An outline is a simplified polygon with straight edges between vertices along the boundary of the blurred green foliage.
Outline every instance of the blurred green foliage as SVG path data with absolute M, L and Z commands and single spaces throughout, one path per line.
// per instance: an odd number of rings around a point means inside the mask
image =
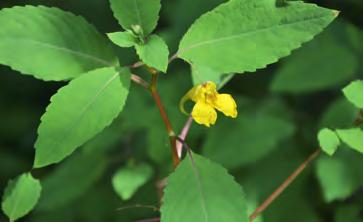
M 281 61 L 253 74 L 236 75 L 221 91 L 233 94 L 238 101 L 240 114 L 236 122 L 222 116 L 215 127 L 208 129 L 198 125 L 193 125 L 187 140 L 195 152 L 203 154 L 229 168 L 236 179 L 244 188 L 249 205 L 256 207 L 319 145 L 315 135 L 321 127 L 337 128 L 350 126 L 358 111 L 343 98 L 341 89 L 353 80 L 363 78 L 363 19 L 363 0 L 315 0 L 319 5 L 340 10 L 342 15 L 328 30 Z M 126 208 L 127 206 L 144 205 L 158 206 L 160 200 L 156 184 L 168 175 L 172 169 L 168 139 L 158 111 L 148 93 L 136 85 L 132 85 L 125 109 L 117 120 L 109 127 L 60 164 L 31 172 L 36 178 L 40 178 L 43 188 L 43 194 L 34 212 L 19 221 L 42 222 L 56 221 L 79 222 L 83 221 L 96 222 L 107 221 L 128 222 L 148 218 L 158 217 L 159 213 L 148 208 Z M 259 219 L 266 222 L 332 222 L 363 222 L 363 156 L 343 147 L 332 158 L 322 154 L 312 167 L 308 168 Z M 33 147 L 40 118 L 49 102 L 50 96 L 66 83 L 44 82 L 19 74 L 4 66 L 0 66 L 0 191 L 4 189 L 9 178 L 13 178 L 32 167 L 34 155 Z M 163 0 L 161 15 L 157 33 L 165 39 L 171 53 L 175 52 L 180 39 L 190 25 L 198 16 L 219 4 L 223 0 Z M 83 16 L 103 33 L 116 32 L 120 29 L 110 10 L 108 1 L 102 0 L 23 0 L 15 1 L 5 0 L 0 2 L 0 8 L 29 4 L 55 6 Z M 178 109 L 179 100 L 192 85 L 191 71 L 186 64 L 176 60 L 168 69 L 168 76 L 160 76 L 160 93 L 175 128 L 181 130 L 186 118 Z M 127 201 L 122 200 L 112 188 L 112 177 L 119 168 L 126 166 L 130 162 L 151 164 L 155 172 L 152 178 Z M 130 64 L 138 60 L 134 50 L 117 48 L 122 64 Z M 7 221 L 4 215 L 0 214 L 0 221 Z

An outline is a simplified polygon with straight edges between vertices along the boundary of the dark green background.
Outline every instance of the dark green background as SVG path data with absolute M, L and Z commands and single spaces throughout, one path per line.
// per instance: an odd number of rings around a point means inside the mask
M 221 91 L 231 93 L 238 101 L 240 114 L 238 120 L 227 119 L 220 114 L 216 126 L 210 129 L 200 126 L 193 125 L 188 142 L 197 152 L 205 154 L 231 168 L 231 172 L 244 187 L 249 201 L 257 200 L 261 201 L 265 198 L 317 147 L 316 132 L 323 125 L 334 127 L 347 127 L 356 111 L 343 101 L 340 89 L 352 80 L 363 77 L 363 35 L 359 29 L 363 29 L 363 2 L 359 0 L 326 0 L 315 2 L 322 6 L 342 11 L 340 17 L 326 33 L 330 37 L 336 38 L 332 44 L 349 52 L 355 62 L 344 61 L 348 69 L 342 78 L 328 85 L 309 88 L 315 77 L 326 83 L 335 78 L 335 72 L 328 76 L 320 76 L 319 66 L 307 65 L 306 76 L 298 79 L 306 87 L 303 91 L 286 90 L 274 91 L 269 89 L 282 68 L 289 65 L 294 67 L 294 60 L 285 59 L 253 74 L 249 73 L 235 76 Z M 128 209 L 117 212 L 116 208 L 137 204 L 158 205 L 155 183 L 158 179 L 163 178 L 172 170 L 170 160 L 168 142 L 161 120 L 148 93 L 138 86 L 133 84 L 125 110 L 113 125 L 69 159 L 58 165 L 32 171 L 33 175 L 42 180 L 53 180 L 52 176 L 57 168 L 65 168 L 63 175 L 66 181 L 53 181 L 54 189 L 48 188 L 53 197 L 43 200 L 42 206 L 20 221 L 42 222 L 75 221 L 99 222 L 104 221 L 134 221 L 140 219 L 157 217 L 158 213 L 148 209 Z M 36 131 L 41 116 L 49 102 L 49 98 L 65 83 L 40 81 L 13 71 L 8 67 L 0 66 L 0 191 L 4 188 L 9 179 L 31 169 L 34 153 L 33 145 L 36 139 Z M 344 197 L 328 203 L 325 198 L 316 162 L 265 212 L 264 221 L 269 222 L 327 221 L 346 222 L 354 222 L 363 221 L 363 159 L 362 155 L 343 147 L 336 157 L 348 170 L 348 179 L 340 181 L 335 189 L 333 179 L 332 192 L 350 187 Z M 171 53 L 175 52 L 180 39 L 195 18 L 219 4 L 222 0 L 163 0 L 161 15 L 157 31 L 168 43 Z M 100 32 L 106 33 L 120 30 L 106 0 L 80 0 L 18 1 L 2 0 L 0 4 L 0 8 L 29 4 L 55 6 L 82 16 L 97 27 Z M 179 100 L 192 85 L 189 68 L 182 61 L 175 61 L 169 68 L 168 74 L 161 76 L 160 89 L 162 98 L 177 130 L 181 129 L 186 117 L 177 110 Z M 134 198 L 127 202 L 122 201 L 111 188 L 111 177 L 115 170 L 130 162 L 147 162 L 155 168 L 154 178 L 138 192 Z M 331 52 L 319 50 L 320 44 L 314 44 L 309 52 L 294 51 L 295 60 L 304 60 L 313 55 L 320 59 L 321 67 L 328 67 L 344 58 L 334 56 L 334 46 Z M 118 49 L 120 61 L 126 65 L 137 61 L 134 51 L 130 49 Z M 270 136 L 257 132 L 265 132 L 273 134 L 281 129 L 281 138 L 272 141 L 269 147 L 255 145 L 254 141 L 265 140 Z M 248 152 L 240 146 L 240 138 L 246 138 L 252 141 Z M 327 110 L 338 100 L 342 100 L 344 104 L 334 109 L 333 114 L 327 114 Z M 352 38 L 351 33 L 345 34 L 345 27 L 353 24 L 356 29 Z M 269 122 L 269 117 L 284 121 L 282 128 L 278 129 L 275 121 Z M 60 204 L 48 203 L 59 198 L 55 193 L 60 197 L 70 195 Z M 66 167 L 67 163 L 80 170 L 76 176 Z M 228 159 L 235 156 L 244 157 L 235 159 L 236 164 L 229 166 Z M 333 177 L 337 172 L 328 169 L 325 173 Z M 247 137 L 250 128 L 256 127 L 255 133 Z M 7 221 L 4 215 L 0 214 L 0 221 Z M 148 75 L 139 70 L 147 80 Z M 206 143 L 209 149 L 202 149 Z M 322 154 L 321 158 L 328 158 Z

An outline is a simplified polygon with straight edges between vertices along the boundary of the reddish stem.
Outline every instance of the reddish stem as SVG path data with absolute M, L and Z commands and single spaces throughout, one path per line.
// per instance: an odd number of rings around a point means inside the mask
M 171 147 L 174 169 L 178 165 L 180 161 L 177 150 L 176 140 L 174 131 L 171 123 L 166 112 L 159 95 L 157 89 L 157 76 L 158 76 L 157 72 L 151 69 L 150 71 L 152 74 L 152 82 L 150 88 L 151 93 L 153 97 L 160 112 L 162 118 L 167 130 L 169 137 Z
M 313 161 L 319 155 L 321 151 L 319 147 L 318 149 L 313 152 L 293 173 L 269 196 L 254 212 L 250 215 L 249 220 L 251 222 L 263 212 L 280 194 L 295 180 L 297 176 L 299 176 L 309 163 Z

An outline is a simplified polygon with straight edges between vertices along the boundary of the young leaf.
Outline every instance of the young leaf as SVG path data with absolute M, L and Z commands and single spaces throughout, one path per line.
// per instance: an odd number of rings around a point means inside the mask
M 41 187 L 40 182 L 36 179 L 34 179 L 30 173 L 24 173 L 18 177 L 14 180 L 10 180 L 6 188 L 3 196 L 2 207 L 3 212 L 9 217 L 10 221 L 14 221 L 26 215 L 33 209 L 37 202 L 40 196 L 41 191 Z
M 242 189 L 227 172 L 222 166 L 212 162 L 205 158 L 193 153 L 193 160 L 188 156 L 183 160 L 174 173 L 169 176 L 167 181 L 168 183 L 163 198 L 163 204 L 161 210 L 161 222 L 183 222 L 187 221 L 200 222 L 210 221 L 247 222 L 248 220 L 246 203 Z
M 107 160 L 104 155 L 97 153 L 88 153 L 78 152 L 73 155 L 43 179 L 42 180 L 42 184 L 43 188 L 42 195 L 37 206 L 36 210 L 45 211 L 49 211 L 61 208 L 68 205 L 88 191 L 101 177 L 106 169 L 107 164 Z
M 156 35 L 151 35 L 144 44 L 139 44 L 135 45 L 137 53 L 142 61 L 149 66 L 150 66 L 154 68 L 163 72 L 166 72 L 168 64 L 168 61 L 169 51 L 167 46 L 163 39 Z
M 32 6 L 16 7 L 0 10 L 0 63 L 11 67 L 16 70 L 43 80 L 60 80 L 71 79 L 91 70 L 98 68 L 117 65 L 118 61 L 110 43 L 91 25 L 81 17 L 69 13 L 56 8 L 50 8 L 41 6 L 37 7 Z
M 140 31 L 136 29 L 141 29 L 139 34 L 144 37 L 148 36 L 155 28 L 157 24 L 158 19 L 158 15 L 161 7 L 160 0 L 110 0 L 111 8 L 113 12 L 115 17 L 118 21 L 121 26 L 126 30 L 132 30 L 136 32 Z
M 355 150 L 360 152 L 363 153 L 363 133 L 362 129 L 358 128 L 353 128 L 351 129 L 340 129 L 336 130 L 337 133 L 341 140 L 345 143 L 350 147 Z
M 341 44 L 342 40 L 337 37 L 337 33 L 343 32 L 341 31 L 347 26 L 342 23 L 335 23 L 332 27 L 325 31 L 314 40 L 310 42 L 287 58 L 282 65 L 272 83 L 271 88 L 272 91 L 293 93 L 301 93 L 321 90 L 333 87 L 343 83 L 348 80 L 351 79 L 357 70 L 359 62 L 357 57 L 352 51 L 347 43 Z
M 153 170 L 149 165 L 145 164 L 139 164 L 141 165 L 131 166 L 124 168 L 119 169 L 115 174 L 112 179 L 113 188 L 117 193 L 123 200 L 127 200 L 131 198 L 137 190 L 149 180 L 153 173 Z
M 299 1 L 295 2 L 289 2 L 287 6 L 283 7 L 276 7 L 275 1 L 232 0 L 205 14 L 195 22 L 183 38 L 179 46 L 178 56 L 183 59 L 192 64 L 203 65 L 207 65 L 211 68 L 222 73 L 228 73 L 235 72 L 240 73 L 248 71 L 252 72 L 269 64 L 275 62 L 280 58 L 289 55 L 292 50 L 301 46 L 301 44 L 311 39 L 330 23 L 338 14 L 337 11 L 321 8 L 315 5 L 303 3 Z
M 59 90 L 51 99 L 51 103 L 47 108 L 46 113 L 42 116 L 40 125 L 38 131 L 38 138 L 35 145 L 36 151 L 34 166 L 36 168 L 59 162 L 88 140 L 100 132 L 113 121 L 113 120 L 122 110 L 126 100 L 130 83 L 130 72 L 126 69 L 117 70 L 114 68 L 103 68 L 87 73 L 72 81 L 66 86 Z
M 340 144 L 340 141 L 338 137 L 335 132 L 327 128 L 323 128 L 325 129 L 320 130 L 318 134 L 318 138 L 321 149 L 326 153 L 331 156 L 334 154 Z
M 137 40 L 133 33 L 128 31 L 123 31 L 125 32 L 119 32 L 109 33 L 107 34 L 109 39 L 115 44 L 121 47 L 131 47 L 137 44 Z
M 362 81 L 358 80 L 360 81 L 355 81 L 351 83 L 346 87 L 343 90 L 344 94 L 348 100 L 352 103 L 357 107 L 363 109 L 363 81 Z

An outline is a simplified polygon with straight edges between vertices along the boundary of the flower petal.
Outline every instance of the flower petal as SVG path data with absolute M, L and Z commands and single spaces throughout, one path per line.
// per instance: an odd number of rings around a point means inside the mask
M 197 123 L 206 125 L 208 128 L 211 125 L 215 124 L 217 118 L 217 114 L 215 110 L 212 106 L 207 104 L 203 102 L 197 102 L 193 108 L 192 112 L 192 116 L 193 118 Z
M 193 87 L 193 89 L 188 92 L 190 99 L 195 102 L 202 101 L 206 101 L 210 98 L 208 97 L 213 97 L 216 93 L 217 95 L 216 84 L 213 82 L 209 81 L 199 85 Z
M 229 116 L 233 118 L 236 118 L 238 113 L 237 111 L 237 107 L 236 103 L 230 94 L 219 94 L 216 96 L 216 100 L 214 102 L 214 107 L 218 110 L 223 113 L 227 116 Z

